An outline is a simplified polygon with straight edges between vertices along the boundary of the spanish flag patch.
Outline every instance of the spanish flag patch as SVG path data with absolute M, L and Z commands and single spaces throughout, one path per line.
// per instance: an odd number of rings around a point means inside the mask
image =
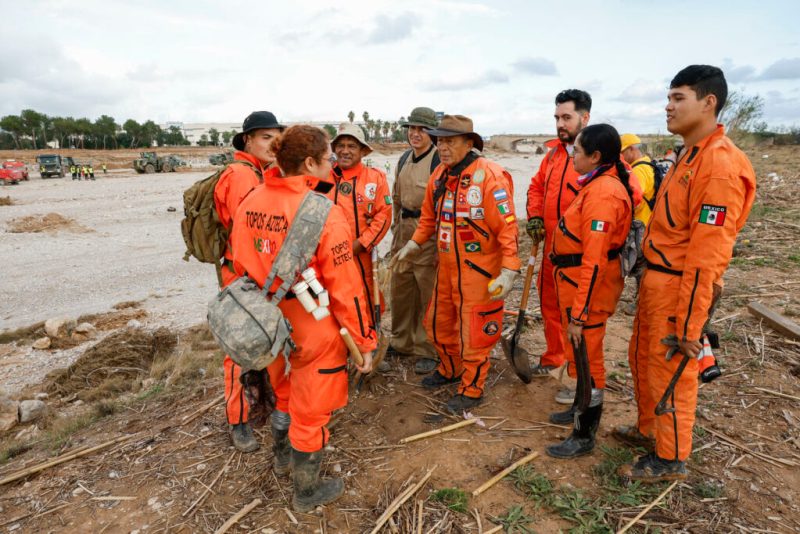
M 709 205 L 703 204 L 701 209 L 699 221 L 701 223 L 716 226 L 723 226 L 726 215 L 726 207 L 724 206 Z
M 604 221 L 600 220 L 592 220 L 591 226 L 591 230 L 593 231 L 605 233 L 608 231 L 608 223 Z

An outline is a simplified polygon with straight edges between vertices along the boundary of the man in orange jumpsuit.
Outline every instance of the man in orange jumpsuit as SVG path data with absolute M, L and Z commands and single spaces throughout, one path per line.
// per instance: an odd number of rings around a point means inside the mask
M 537 281 L 546 342 L 547 347 L 538 364 L 533 370 L 533 376 L 546 377 L 550 371 L 565 364 L 565 350 L 558 302 L 556 297 L 552 264 L 547 256 L 552 247 L 553 235 L 559 220 L 578 192 L 576 181 L 579 175 L 573 168 L 572 159 L 573 145 L 578 134 L 589 122 L 592 100 L 588 93 L 575 89 L 569 89 L 558 94 L 555 99 L 555 116 L 558 139 L 549 141 L 546 145 L 550 148 L 532 179 L 527 194 L 527 231 L 535 243 L 544 241 L 544 251 Z M 574 391 L 566 389 L 557 394 L 557 401 L 564 404 L 572 404 Z
M 377 303 L 373 302 L 374 298 L 374 285 L 371 254 L 373 250 L 388 232 L 392 221 L 392 199 L 385 173 L 378 169 L 366 167 L 361 160 L 372 152 L 372 148 L 367 144 L 362 128 L 348 122 L 340 125 L 336 136 L 331 143 L 332 148 L 336 155 L 337 163 L 331 174 L 331 179 L 336 185 L 327 195 L 338 205 L 342 207 L 350 225 L 353 236 L 353 251 L 369 306 L 369 324 L 379 332 L 379 325 L 374 325 L 374 317 L 372 311 Z
M 435 285 L 426 316 L 426 327 L 428 338 L 436 348 L 440 361 L 436 371 L 422 380 L 423 387 L 434 388 L 450 383 L 459 382 L 458 392 L 444 405 L 450 412 L 458 414 L 481 403 L 489 367 L 489 354 L 501 335 L 503 316 L 503 299 L 509 291 L 520 268 L 518 253 L 518 232 L 514 210 L 511 175 L 497 164 L 486 159 L 472 149 L 483 150 L 483 140 L 473 129 L 472 120 L 460 115 L 445 115 L 438 128 L 428 130 L 429 135 L 436 137 L 441 163 L 434 171 L 428 183 L 418 227 L 412 237 L 392 260 L 392 269 L 414 260 L 421 252 L 422 245 L 435 235 L 438 252 L 438 265 Z
M 252 112 L 244 121 L 242 131 L 235 136 L 232 142 L 236 150 L 233 163 L 229 164 L 221 174 L 214 191 L 215 207 L 221 224 L 230 229 L 237 208 L 248 193 L 261 182 L 263 174 L 280 174 L 279 168 L 273 166 L 274 158 L 270 150 L 270 141 L 283 130 L 284 126 L 279 124 L 274 114 L 267 111 Z M 243 452 L 251 452 L 258 449 L 259 445 L 248 422 L 248 408 L 240 378 L 240 369 L 227 354 L 223 363 L 224 369 L 226 412 L 232 442 L 237 449 Z M 234 273 L 232 248 L 228 246 L 225 251 L 222 269 L 223 288 L 240 276 Z
M 614 437 L 644 446 L 655 437 L 655 451 L 620 469 L 620 475 L 636 481 L 655 482 L 687 478 L 685 462 L 691 452 L 698 388 L 698 364 L 696 359 L 701 350 L 702 328 L 707 319 L 715 283 L 719 283 L 729 263 L 736 237 L 746 221 L 754 199 L 756 187 L 754 170 L 746 157 L 724 134 L 724 128 L 715 121 L 727 98 L 727 85 L 722 71 L 715 66 L 692 65 L 679 72 L 672 80 L 666 110 L 668 131 L 684 138 L 685 146 L 659 189 L 653 214 L 644 237 L 644 254 L 647 264 L 640 291 L 640 301 L 629 349 L 629 358 L 638 410 L 638 420 L 635 426 L 617 428 Z M 669 399 L 668 408 L 674 412 L 656 416 L 654 410 L 684 356 L 690 358 Z M 668 347 L 661 342 L 670 334 L 677 336 L 679 353 L 669 360 L 665 357 Z
M 339 333 L 340 327 L 347 328 L 365 360 L 359 371 L 369 372 L 376 339 L 362 318 L 370 312 L 361 296 L 361 279 L 352 251 L 349 224 L 341 208 L 332 206 L 309 267 L 314 269 L 318 280 L 329 294 L 331 314 L 317 321 L 290 292 L 278 306 L 292 326 L 292 338 L 297 347 L 290 357 L 290 373 L 286 373 L 285 359 L 280 355 L 268 368 L 276 399 L 276 413 L 289 414 L 288 432 L 277 438 L 283 440 L 285 447 L 276 446 L 276 466 L 289 470 L 289 451 L 294 473 L 295 493 L 293 504 L 295 510 L 306 512 L 339 496 L 343 490 L 342 479 L 318 480 L 323 450 L 329 438 L 327 424 L 333 411 L 346 405 L 348 385 L 346 367 L 348 351 Z M 309 191 L 306 181 L 326 177 L 330 171 L 330 149 L 323 131 L 310 126 L 301 125 L 290 127 L 277 143 L 276 158 L 287 177 L 265 176 L 264 183 L 245 198 L 235 216 L 231 241 L 234 254 L 234 268 L 239 275 L 246 274 L 260 285 L 264 283 L 302 200 Z M 272 289 L 276 290 L 282 281 L 277 279 Z

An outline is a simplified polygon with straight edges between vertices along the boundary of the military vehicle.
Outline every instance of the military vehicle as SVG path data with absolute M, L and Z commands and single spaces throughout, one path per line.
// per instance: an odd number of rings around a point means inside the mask
M 41 178 L 57 177 L 64 178 L 69 166 L 67 161 L 59 155 L 51 154 L 43 154 L 36 157 L 37 165 L 38 166 Z
M 209 163 L 212 165 L 224 165 L 233 161 L 233 151 L 227 151 L 222 153 L 216 154 L 212 154 L 209 158 Z
M 139 173 L 144 173 L 149 174 L 157 172 L 175 172 L 178 166 L 185 165 L 185 162 L 173 155 L 163 156 L 159 156 L 154 152 L 142 152 L 139 159 L 134 160 L 133 165 L 134 169 Z

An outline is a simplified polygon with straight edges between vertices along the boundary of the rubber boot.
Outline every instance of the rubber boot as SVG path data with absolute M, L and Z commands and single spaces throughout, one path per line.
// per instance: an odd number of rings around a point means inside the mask
M 247 453 L 252 452 L 259 449 L 259 444 L 249 423 L 245 422 L 245 423 L 236 424 L 230 426 L 230 435 L 232 443 L 237 450 Z
M 595 448 L 595 438 L 602 412 L 602 402 L 601 404 L 587 408 L 585 412 L 578 416 L 578 421 L 569 437 L 560 443 L 546 447 L 546 452 L 549 456 L 557 458 L 572 458 L 588 454 Z
M 294 492 L 292 502 L 293 511 L 304 513 L 314 510 L 316 506 L 328 504 L 341 496 L 344 490 L 344 483 L 339 477 L 322 481 L 319 476 L 323 454 L 322 450 L 309 453 L 298 451 L 292 448 Z
M 288 435 L 290 420 L 289 414 L 275 409 L 271 415 L 271 429 L 273 440 L 273 452 L 274 456 L 273 467 L 276 474 L 281 475 L 285 475 L 289 473 L 291 466 L 291 447 Z
M 576 409 L 576 405 L 573 400 L 571 407 L 567 410 L 560 412 L 554 412 L 549 415 L 549 421 L 552 423 L 562 425 L 566 425 L 574 422 L 574 416 Z

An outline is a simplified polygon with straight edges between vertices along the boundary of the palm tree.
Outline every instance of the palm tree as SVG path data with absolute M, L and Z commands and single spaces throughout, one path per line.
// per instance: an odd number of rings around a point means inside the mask
M 350 123 L 352 123 L 354 122 L 355 114 L 352 110 L 350 112 L 349 110 L 348 116 L 347 114 Z
M 366 111 L 364 111 L 362 115 L 364 122 L 368 124 L 369 122 L 369 113 Z

